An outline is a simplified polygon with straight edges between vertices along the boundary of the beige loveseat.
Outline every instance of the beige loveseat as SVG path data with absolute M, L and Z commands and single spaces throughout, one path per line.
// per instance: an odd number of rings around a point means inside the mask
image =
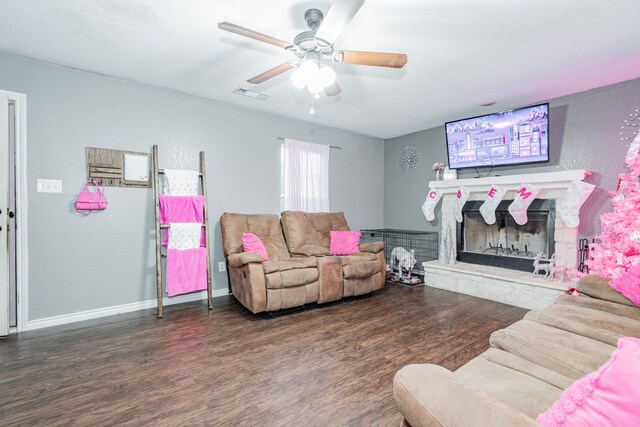
M 344 212 L 325 213 L 310 213 L 298 211 L 286 211 L 281 213 L 281 221 L 286 242 L 290 254 L 296 258 L 310 258 L 319 257 L 318 260 L 334 259 L 342 265 L 343 288 L 340 297 L 346 297 L 367 294 L 384 287 L 386 268 L 384 256 L 384 246 L 383 242 L 365 243 L 359 245 L 359 253 L 345 256 L 330 257 L 330 231 L 351 231 L 343 213 Z
M 276 215 L 250 215 L 230 213 L 224 213 L 220 219 L 224 255 L 227 259 L 229 271 L 229 278 L 233 294 L 244 306 L 254 313 L 291 308 L 318 301 L 319 289 L 319 277 L 316 259 L 291 259 L 283 237 L 279 219 Z M 267 251 L 269 261 L 263 262 L 262 257 L 255 253 L 243 252 L 242 233 L 254 233 L 261 239 Z
M 578 287 L 582 294 L 578 296 L 563 295 L 552 305 L 542 310 L 531 310 L 522 320 L 492 334 L 489 349 L 454 372 L 436 365 L 408 365 L 397 372 L 394 381 L 394 397 L 397 407 L 404 417 L 403 426 L 536 426 L 535 418 L 555 402 L 563 390 L 576 380 L 597 369 L 608 360 L 619 338 L 625 336 L 640 337 L 640 309 L 608 285 L 608 279 L 595 276 L 585 276 L 580 281 Z

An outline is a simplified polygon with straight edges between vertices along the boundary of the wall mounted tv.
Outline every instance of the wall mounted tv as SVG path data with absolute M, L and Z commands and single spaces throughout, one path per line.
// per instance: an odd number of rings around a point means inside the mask
M 538 105 L 449 122 L 445 123 L 445 128 L 449 165 L 450 169 L 476 168 L 489 166 L 512 165 L 549 162 L 548 112 L 550 106 L 546 103 Z

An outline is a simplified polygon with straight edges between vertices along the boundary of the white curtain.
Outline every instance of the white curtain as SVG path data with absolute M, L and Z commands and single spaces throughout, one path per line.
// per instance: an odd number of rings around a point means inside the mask
M 329 145 L 309 143 L 285 138 L 283 146 L 283 210 L 297 210 L 309 212 L 329 212 Z

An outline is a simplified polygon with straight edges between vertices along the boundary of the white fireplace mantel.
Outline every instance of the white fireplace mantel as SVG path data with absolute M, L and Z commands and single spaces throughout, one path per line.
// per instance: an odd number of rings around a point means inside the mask
M 535 173 L 512 175 L 486 177 L 480 178 L 462 179 L 439 181 L 429 181 L 429 189 L 439 189 L 443 194 L 456 193 L 459 187 L 465 187 L 471 192 L 486 192 L 491 185 L 497 185 L 508 191 L 512 190 L 515 191 L 519 189 L 521 184 L 529 184 L 534 185 L 543 190 L 552 190 L 567 189 L 571 182 L 577 180 L 582 181 L 588 173 L 585 169 L 577 169 L 575 170 L 570 170 L 540 173 Z
M 455 241 L 458 230 L 454 212 L 456 196 L 459 187 L 466 187 L 470 192 L 468 200 L 472 201 L 485 200 L 492 184 L 507 190 L 503 200 L 512 200 L 523 183 L 533 185 L 542 190 L 537 194 L 536 199 L 549 199 L 559 203 L 563 200 L 572 181 L 583 181 L 589 174 L 587 170 L 579 169 L 552 172 L 536 173 L 429 182 L 429 188 L 433 190 L 437 189 L 442 192 L 441 213 L 440 219 L 441 225 L 439 260 L 435 262 L 424 262 L 425 280 L 427 285 L 464 293 L 529 308 L 538 308 L 555 300 L 566 286 L 559 283 L 552 289 L 540 278 L 528 279 L 529 273 L 512 271 L 490 266 L 484 267 L 456 262 L 456 245 L 450 243 Z M 554 243 L 557 265 L 566 267 L 569 271 L 577 265 L 578 229 L 567 227 L 559 215 L 555 217 Z M 503 278 L 498 280 L 485 274 L 478 274 L 489 270 L 498 272 L 493 274 Z

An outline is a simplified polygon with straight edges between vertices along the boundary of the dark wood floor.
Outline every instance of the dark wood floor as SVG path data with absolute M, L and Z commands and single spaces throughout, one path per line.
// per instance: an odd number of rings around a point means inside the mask
M 491 333 L 522 318 L 526 310 L 428 287 L 411 288 L 388 284 L 384 290 L 373 295 L 329 306 L 270 318 L 253 316 L 230 297 L 216 298 L 213 313 L 199 303 L 168 307 L 164 319 L 156 319 L 152 310 L 21 334 L 0 342 L 0 425 L 86 426 L 121 425 L 188 426 L 192 425 L 293 426 L 349 426 L 398 425 L 400 418 L 392 400 L 392 378 L 397 369 L 409 363 L 436 363 L 453 370 L 485 350 Z

